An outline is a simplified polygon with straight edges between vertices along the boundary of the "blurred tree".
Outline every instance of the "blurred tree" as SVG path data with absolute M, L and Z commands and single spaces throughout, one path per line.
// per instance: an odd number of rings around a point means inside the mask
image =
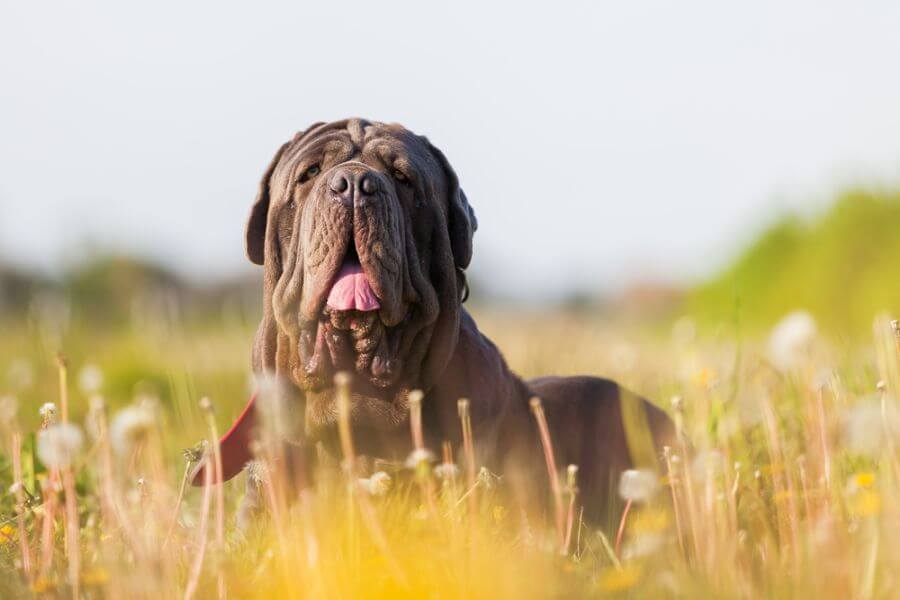
M 897 275 L 900 256 L 900 191 L 852 190 L 841 195 L 826 213 L 807 221 L 794 216 L 784 217 L 768 228 L 728 267 L 709 281 L 697 287 L 689 296 L 688 306 L 704 323 L 715 324 L 733 320 L 737 309 L 741 323 L 751 329 L 771 326 L 786 313 L 799 308 L 807 309 L 818 319 L 823 328 L 831 333 L 856 337 L 869 335 L 873 318 L 880 312 L 900 313 L 900 279 Z

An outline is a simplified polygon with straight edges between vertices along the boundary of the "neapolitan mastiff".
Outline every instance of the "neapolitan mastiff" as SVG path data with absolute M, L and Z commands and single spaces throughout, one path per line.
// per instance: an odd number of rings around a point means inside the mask
M 246 250 L 251 261 L 264 267 L 264 311 L 252 354 L 253 371 L 289 382 L 300 431 L 295 442 L 338 456 L 333 378 L 338 370 L 352 373 L 351 422 L 357 449 L 364 455 L 402 461 L 410 450 L 408 393 L 416 388 L 425 392 L 422 413 L 426 446 L 437 451 L 446 440 L 457 450 L 462 444 L 457 399 L 468 398 L 479 460 L 494 472 L 508 474 L 534 490 L 547 490 L 547 477 L 537 428 L 530 410 L 530 398 L 540 396 L 549 425 L 558 465 L 578 464 L 580 493 L 587 518 L 604 520 L 619 472 L 634 465 L 635 445 L 626 431 L 629 420 L 653 438 L 648 462 L 672 434 L 672 423 L 663 412 L 608 380 L 592 377 L 546 377 L 525 381 L 510 371 L 497 347 L 480 332 L 462 304 L 467 294 L 465 271 L 472 258 L 477 219 L 445 155 L 426 139 L 398 125 L 352 119 L 311 126 L 280 147 L 264 175 L 246 227 Z M 222 441 L 224 479 L 234 477 L 251 457 L 249 444 L 255 419 L 252 403 Z M 193 482 L 203 483 L 200 471 Z

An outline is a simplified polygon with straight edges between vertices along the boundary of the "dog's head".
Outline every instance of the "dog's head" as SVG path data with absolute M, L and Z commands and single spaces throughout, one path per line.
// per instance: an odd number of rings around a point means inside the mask
M 461 303 L 465 292 L 464 270 L 470 262 L 476 219 L 445 156 L 429 142 L 400 126 L 353 119 L 312 126 L 281 146 L 264 175 L 246 229 L 246 248 L 250 260 L 265 267 L 264 314 L 254 351 L 254 368 L 294 383 L 305 397 L 305 421 L 308 434 L 335 421 L 337 413 L 334 403 L 333 376 L 338 370 L 353 373 L 351 415 L 355 422 L 378 428 L 394 427 L 406 421 L 408 391 L 418 388 L 428 391 L 445 368 L 456 345 Z

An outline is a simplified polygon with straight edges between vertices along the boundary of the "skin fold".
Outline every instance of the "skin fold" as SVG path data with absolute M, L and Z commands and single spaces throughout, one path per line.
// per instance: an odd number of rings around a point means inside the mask
M 359 453 L 370 457 L 401 461 L 410 451 L 408 392 L 422 389 L 425 444 L 436 452 L 446 440 L 456 449 L 463 447 L 456 401 L 468 397 L 479 461 L 495 472 L 504 473 L 522 498 L 545 496 L 547 480 L 538 432 L 528 403 L 533 396 L 542 398 L 558 465 L 579 464 L 579 484 L 586 517 L 601 521 L 608 516 L 619 472 L 633 466 L 652 467 L 661 445 L 672 443 L 674 428 L 665 413 L 611 381 L 593 377 L 548 377 L 524 382 L 508 368 L 499 350 L 480 331 L 462 303 L 467 292 L 465 271 L 471 260 L 476 217 L 448 161 L 430 142 L 398 125 L 351 119 L 312 126 L 281 146 L 264 174 L 245 230 L 248 258 L 264 268 L 264 311 L 253 348 L 253 369 L 260 377 L 278 382 L 290 414 L 282 436 L 301 454 L 315 446 L 321 455 L 338 456 L 333 378 L 337 371 L 351 372 L 351 422 Z M 377 300 L 377 310 L 336 310 L 325 303 L 341 267 L 358 263 Z M 240 432 L 222 440 L 222 454 L 231 459 L 224 471 L 226 480 L 243 466 L 252 429 L 250 420 L 235 427 Z M 649 452 L 635 452 L 633 436 L 626 436 L 626 424 L 636 416 L 649 436 Z M 247 505 L 259 504 L 249 487 Z

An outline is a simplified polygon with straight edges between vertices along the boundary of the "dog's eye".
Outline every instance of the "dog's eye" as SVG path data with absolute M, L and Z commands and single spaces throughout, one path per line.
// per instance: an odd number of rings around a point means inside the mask
M 395 169 L 392 174 L 395 179 L 399 182 L 403 184 L 409 184 L 409 179 L 404 173 L 399 170 Z
M 320 166 L 317 164 L 308 168 L 300 177 L 298 181 L 300 183 L 304 183 L 317 176 L 320 172 Z

